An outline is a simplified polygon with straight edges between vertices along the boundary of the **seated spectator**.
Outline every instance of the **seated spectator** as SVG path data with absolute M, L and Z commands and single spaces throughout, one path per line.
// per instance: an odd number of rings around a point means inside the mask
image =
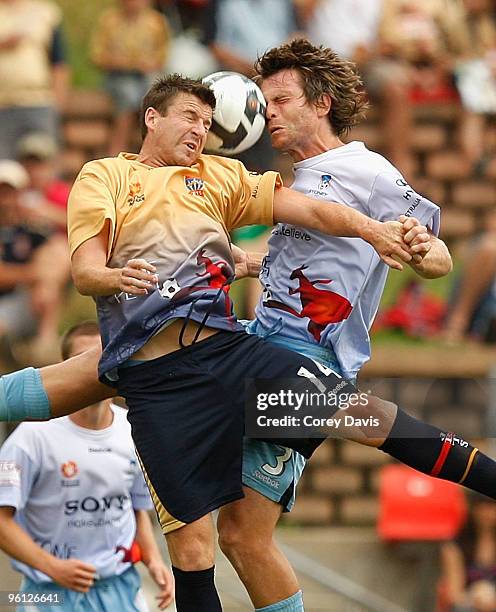
M 463 5 L 465 12 L 460 44 L 460 49 L 455 67 L 455 77 L 463 108 L 463 113 L 460 125 L 460 142 L 463 154 L 478 175 L 484 175 L 490 164 L 496 166 L 495 155 L 491 155 L 485 142 L 485 134 L 488 116 L 496 114 L 496 17 L 493 4 L 488 0 L 464 0 Z
M 58 114 L 64 104 L 69 77 L 61 28 L 62 13 L 59 7 L 50 0 L 0 0 L 0 158 L 15 158 L 17 141 L 24 134 L 33 131 L 44 131 L 56 139 L 58 132 Z
M 0 339 L 12 341 L 34 335 L 34 340 L 29 346 L 27 357 L 30 363 L 33 359 L 38 363 L 49 363 L 57 358 L 58 325 L 64 287 L 69 277 L 69 259 L 65 236 L 52 234 L 43 226 L 36 226 L 26 220 L 21 202 L 23 192 L 29 181 L 27 173 L 19 163 L 3 159 L 0 163 Z
M 468 521 L 455 541 L 443 544 L 441 550 L 441 574 L 443 597 L 447 604 L 447 609 L 451 612 L 491 612 L 496 610 L 496 502 L 481 496 L 477 496 L 472 500 Z
M 465 338 L 470 338 L 477 341 L 496 342 L 496 215 L 492 214 L 488 223 L 487 231 L 475 241 L 466 258 L 460 277 L 457 282 L 452 302 L 446 322 L 443 334 L 447 342 L 458 342 Z
M 116 113 L 109 146 L 110 154 L 115 155 L 129 146 L 136 115 L 140 108 L 141 100 L 153 80 L 164 68 L 170 41 L 170 29 L 163 15 L 151 8 L 149 0 L 119 0 L 118 5 L 104 12 L 98 22 L 91 46 L 91 55 L 93 62 L 105 73 L 105 86 L 113 101 Z
M 372 102 L 378 104 L 385 153 L 394 165 L 398 167 L 407 177 L 411 176 L 413 165 L 411 146 L 413 116 L 409 93 L 409 76 L 408 67 L 396 57 L 381 57 L 379 43 L 379 27 L 383 14 L 383 0 L 304 0 L 305 10 L 306 31 L 310 40 L 315 44 L 321 44 L 332 49 L 339 55 L 357 63 L 364 80 L 365 86 Z
M 57 146 L 54 140 L 47 134 L 34 132 L 25 136 L 19 141 L 17 149 L 17 157 L 29 176 L 29 183 L 23 197 L 24 207 L 26 218 L 45 224 L 54 229 L 65 232 L 67 221 L 67 203 L 71 186 L 57 177 Z

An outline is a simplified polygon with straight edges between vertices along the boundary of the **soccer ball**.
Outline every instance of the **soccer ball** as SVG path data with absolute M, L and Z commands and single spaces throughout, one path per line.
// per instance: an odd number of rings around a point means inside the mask
M 206 149 L 210 152 L 225 155 L 235 155 L 248 149 L 258 141 L 265 127 L 265 116 L 266 104 L 262 93 L 258 86 L 250 79 L 239 73 L 224 71 L 220 71 L 205 77 L 202 82 L 209 86 L 214 92 L 216 99 L 216 107 L 213 117 L 213 122 L 207 138 Z

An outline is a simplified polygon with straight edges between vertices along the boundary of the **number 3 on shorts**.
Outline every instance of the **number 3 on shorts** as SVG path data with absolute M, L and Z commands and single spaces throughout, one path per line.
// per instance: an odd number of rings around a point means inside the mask
M 280 476 L 284 470 L 285 464 L 292 456 L 294 450 L 287 448 L 284 453 L 275 457 L 277 465 L 273 466 L 268 463 L 266 463 L 262 466 L 262 470 L 268 474 L 272 476 Z

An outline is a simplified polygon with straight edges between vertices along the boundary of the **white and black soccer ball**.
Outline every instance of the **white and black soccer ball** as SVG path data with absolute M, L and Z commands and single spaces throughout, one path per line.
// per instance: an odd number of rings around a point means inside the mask
M 258 141 L 265 127 L 265 117 L 266 103 L 260 88 L 250 79 L 239 73 L 226 71 L 220 71 L 205 77 L 202 82 L 209 86 L 214 92 L 216 99 L 216 107 L 213 117 L 213 123 L 207 139 L 206 150 L 213 153 L 224 155 L 235 155 L 248 149 Z

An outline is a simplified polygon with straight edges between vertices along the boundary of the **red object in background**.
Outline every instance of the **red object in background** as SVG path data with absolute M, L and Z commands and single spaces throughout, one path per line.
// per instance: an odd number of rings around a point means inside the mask
M 396 303 L 379 313 L 374 328 L 374 332 L 383 329 L 398 329 L 413 337 L 424 337 L 434 335 L 440 331 L 446 312 L 446 305 L 444 301 L 436 296 L 426 292 L 423 286 L 416 281 L 412 281 L 402 289 L 398 295 Z
M 458 485 L 447 481 L 433 478 L 403 465 L 387 465 L 381 471 L 379 498 L 379 517 L 377 526 L 378 534 L 383 540 L 394 541 L 448 540 L 456 536 L 466 519 L 467 511 L 464 493 Z

